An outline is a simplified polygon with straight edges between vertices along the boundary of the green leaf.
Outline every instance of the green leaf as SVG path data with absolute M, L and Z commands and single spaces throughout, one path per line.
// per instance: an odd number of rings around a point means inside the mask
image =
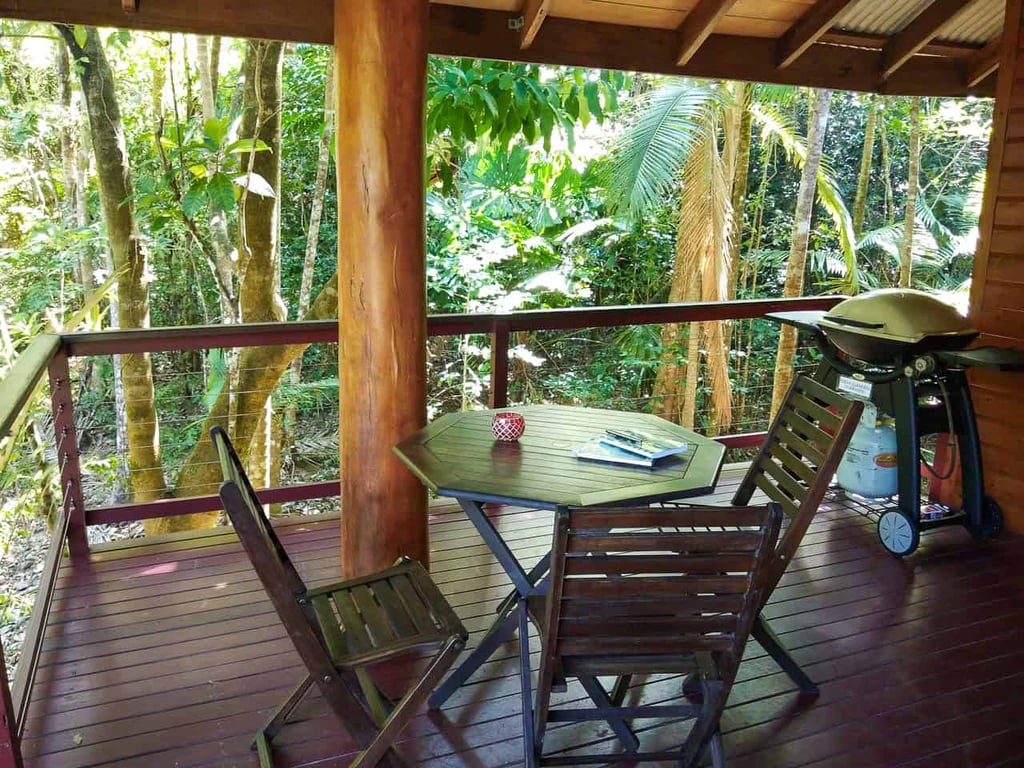
M 262 197 L 275 198 L 276 194 L 273 188 L 267 180 L 259 174 L 255 173 L 240 175 L 234 179 L 234 183 L 251 192 Z
M 230 180 L 224 173 L 216 173 L 209 180 L 207 189 L 209 197 L 214 206 L 222 210 L 227 211 L 233 210 L 235 203 L 234 189 Z
M 271 151 L 271 147 L 260 139 L 246 138 L 248 139 L 240 139 L 230 144 L 226 147 L 225 152 L 229 154 L 236 154 L 266 151 Z
M 227 134 L 229 126 L 229 120 L 226 118 L 209 119 L 204 122 L 204 133 L 205 137 L 212 141 L 215 148 L 220 146 Z
M 191 219 L 200 211 L 206 200 L 207 184 L 207 179 L 197 179 L 191 184 L 182 201 L 182 208 L 184 215 Z
M 88 33 L 87 28 L 81 25 L 73 25 L 73 35 L 76 42 L 80 48 L 84 49 L 86 45 L 88 37 Z

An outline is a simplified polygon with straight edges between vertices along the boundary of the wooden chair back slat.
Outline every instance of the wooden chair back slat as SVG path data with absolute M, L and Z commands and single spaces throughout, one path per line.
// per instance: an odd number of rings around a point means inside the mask
M 705 526 L 741 528 L 760 525 L 762 512 L 760 507 L 741 507 L 650 507 L 621 509 L 611 508 L 580 508 L 574 512 L 574 531 L 578 536 L 588 532 L 594 535 L 601 535 L 610 529 L 693 528 Z
M 797 433 L 783 420 L 780 428 L 769 433 L 767 445 L 769 448 L 779 445 L 784 449 L 801 457 L 812 467 L 817 467 L 824 462 L 827 448 L 823 451 Z
M 796 378 L 769 430 L 763 445 L 733 497 L 733 504 L 748 504 L 757 489 L 782 506 L 788 520 L 768 567 L 768 581 L 765 598 L 769 597 L 795 553 L 821 503 L 860 418 L 864 403 L 849 399 L 802 374 Z
M 794 451 L 791 447 L 783 443 L 774 441 L 768 448 L 768 455 L 806 485 L 813 483 L 815 477 L 817 465 L 804 458 L 804 454 L 798 450 Z
M 802 504 L 806 498 L 808 490 L 808 486 L 804 484 L 785 465 L 775 460 L 771 453 L 766 453 L 760 465 L 761 470 L 771 483 L 778 488 L 798 506 Z
M 566 530 L 557 537 L 551 554 L 561 579 L 557 605 L 551 606 L 554 632 L 560 639 L 557 654 L 589 653 L 634 655 L 645 647 L 652 653 L 676 653 L 691 650 L 724 650 L 741 641 L 737 631 L 744 606 L 733 612 L 722 611 L 722 597 L 750 593 L 758 567 L 769 556 L 764 547 L 772 514 L 766 506 L 756 510 L 737 511 L 736 517 L 756 523 L 756 528 L 719 530 L 703 523 L 723 520 L 720 509 L 690 509 L 690 520 L 702 527 L 682 534 L 634 528 L 635 522 L 625 511 L 607 511 L 602 526 L 600 512 L 569 509 L 558 513 L 565 518 Z M 592 605 L 599 594 L 601 609 L 587 619 L 572 604 L 583 597 Z M 628 621 L 606 621 L 607 612 L 630 611 Z M 626 531 L 616 531 L 612 521 L 628 527 Z M 636 517 L 644 517 L 647 511 L 638 511 Z M 657 593 L 661 600 L 648 599 Z
M 747 580 L 744 576 L 723 574 L 715 576 L 641 577 L 631 577 L 631 586 L 639 592 L 643 592 L 652 597 L 667 598 L 698 594 L 741 594 L 747 589 Z M 605 600 L 616 595 L 623 587 L 610 581 L 601 579 L 577 579 L 565 584 L 563 588 L 563 599 Z
M 775 548 L 783 513 L 777 504 L 756 507 L 691 507 L 684 509 L 559 509 L 556 513 L 547 601 L 542 624 L 542 655 L 536 706 L 536 743 L 542 753 L 546 723 L 582 719 L 606 719 L 628 752 L 597 758 L 609 761 L 633 760 L 639 742 L 624 720 L 632 717 L 689 716 L 697 717 L 680 751 L 680 760 L 692 761 L 714 732 L 747 638 L 761 604 L 768 559 Z M 700 671 L 705 700 L 702 706 L 628 706 L 628 718 L 597 682 L 593 675 L 626 676 L 644 673 L 674 673 Z M 550 694 L 556 668 L 578 678 L 595 706 L 551 711 Z M 686 532 L 665 532 L 647 525 L 686 525 Z M 561 764 L 557 756 L 548 761 L 541 756 L 539 764 Z
M 604 600 L 564 599 L 561 608 L 561 614 L 564 619 L 587 618 L 595 616 L 628 619 L 635 617 L 651 616 L 654 612 L 651 603 L 661 601 L 660 597 L 652 598 L 648 595 L 629 602 L 620 602 L 610 605 Z M 743 593 L 721 593 L 701 596 L 701 610 L 709 612 L 739 612 L 743 606 Z
M 589 557 L 575 557 L 567 560 L 565 570 L 566 576 L 607 576 L 617 574 L 655 574 L 680 575 L 680 556 L 676 553 L 666 553 L 661 555 L 641 554 L 593 555 Z M 750 571 L 756 561 L 755 554 L 710 553 L 706 551 L 688 555 L 685 565 L 687 575 L 706 574 L 716 574 L 740 571 Z M 636 596 L 642 596 L 643 592 L 629 583 L 635 579 L 623 577 L 618 583 L 623 599 L 631 599 Z
M 665 532 L 658 536 L 653 536 L 646 532 L 629 532 L 617 534 L 571 535 L 567 544 L 568 553 L 593 552 L 614 552 L 621 551 L 640 552 L 644 551 L 697 552 L 722 551 L 733 552 L 755 552 L 761 541 L 761 536 L 755 531 L 739 531 L 723 531 L 719 537 L 710 538 L 700 533 L 680 532 Z

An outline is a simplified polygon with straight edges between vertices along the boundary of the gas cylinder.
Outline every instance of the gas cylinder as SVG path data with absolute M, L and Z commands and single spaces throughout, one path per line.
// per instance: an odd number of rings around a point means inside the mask
M 877 409 L 872 403 L 865 403 L 864 410 L 837 471 L 836 480 L 846 492 L 867 498 L 880 498 L 896 495 L 898 488 L 897 439 L 895 429 L 887 423 L 879 423 Z

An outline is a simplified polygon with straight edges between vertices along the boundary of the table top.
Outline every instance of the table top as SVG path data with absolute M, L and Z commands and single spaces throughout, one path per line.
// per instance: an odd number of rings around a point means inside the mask
M 586 506 L 640 503 L 697 496 L 712 492 L 724 459 L 724 445 L 653 415 L 570 406 L 541 405 L 502 409 L 519 411 L 526 420 L 526 431 L 516 443 L 496 442 L 491 431 L 492 410 L 469 411 L 444 415 L 396 445 L 393 452 L 437 495 L 554 509 L 558 505 Z M 638 430 L 687 441 L 691 446 L 687 453 L 660 459 L 652 469 L 578 459 L 574 450 L 589 438 L 603 434 L 608 427 Z

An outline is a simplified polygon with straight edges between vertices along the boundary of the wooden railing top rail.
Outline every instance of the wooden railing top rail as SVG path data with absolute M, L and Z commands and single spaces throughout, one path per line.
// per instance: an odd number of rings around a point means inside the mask
M 6 436 L 18 420 L 23 410 L 34 391 L 36 386 L 46 373 L 49 362 L 61 344 L 60 336 L 52 334 L 42 334 L 34 339 L 29 346 L 16 360 L 13 366 L 3 377 L 3 385 L 0 389 L 0 438 Z
M 770 312 L 794 310 L 829 309 L 845 297 L 826 296 L 789 299 L 765 299 L 627 306 L 534 310 L 499 313 L 433 315 L 428 317 L 428 333 L 432 336 L 487 333 L 498 327 L 511 332 L 529 330 L 561 330 L 647 324 L 755 318 Z M 178 351 L 225 347 L 268 346 L 337 341 L 337 320 L 117 330 L 60 335 L 60 340 L 69 356 Z

